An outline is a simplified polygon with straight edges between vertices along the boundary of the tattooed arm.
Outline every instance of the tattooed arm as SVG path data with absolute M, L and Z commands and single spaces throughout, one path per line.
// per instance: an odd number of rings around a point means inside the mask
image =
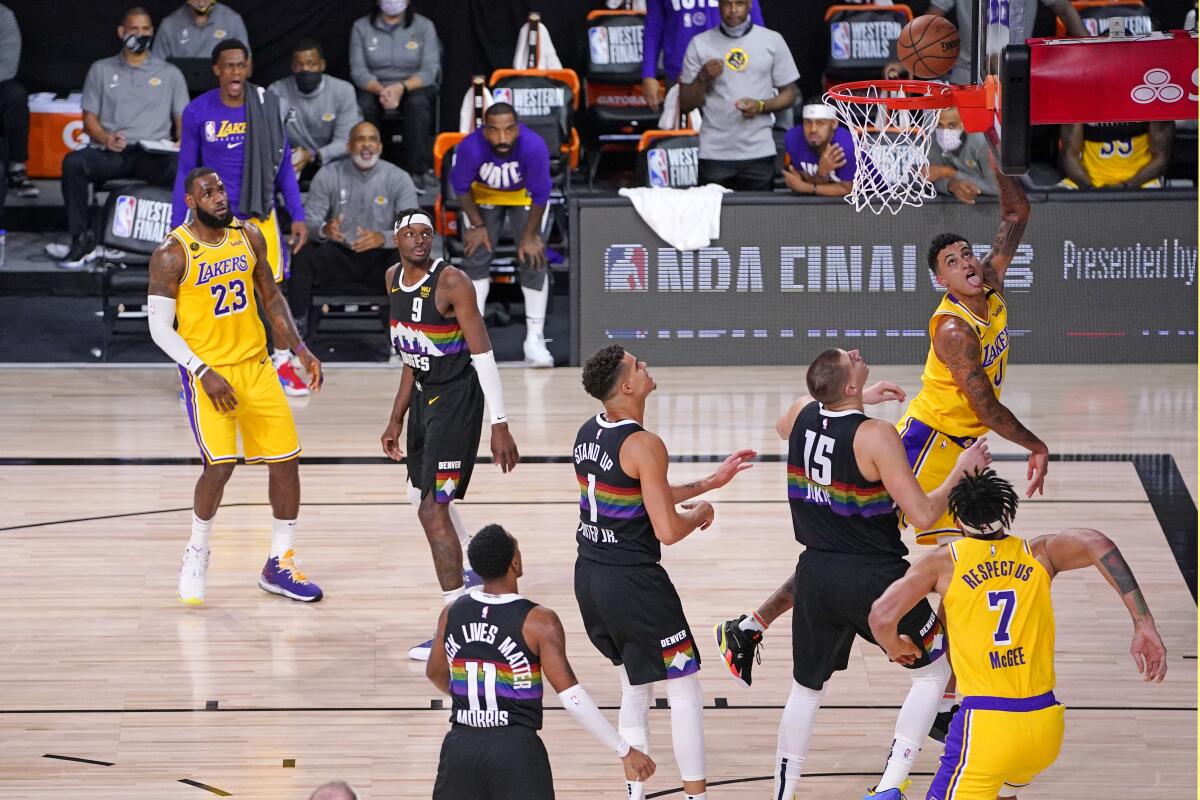
M 679 504 L 712 490 L 723 487 L 739 473 L 753 467 L 751 460 L 758 455 L 755 451 L 746 449 L 738 451 L 727 457 L 714 473 L 701 479 L 681 484 L 672 484 L 670 488 L 673 502 Z
M 1053 578 L 1058 572 L 1095 566 L 1122 599 L 1134 624 L 1134 634 L 1130 651 L 1140 674 L 1148 681 L 1161 681 L 1166 673 L 1166 650 L 1136 579 L 1117 546 L 1104 534 L 1096 530 L 1079 528 L 1041 536 L 1030 542 L 1031 549 Z
M 982 260 L 984 283 L 1002 293 L 1005 274 L 1023 237 L 1030 215 L 1029 201 L 1021 185 L 1017 179 L 1003 174 L 993 155 L 988 151 L 1000 195 L 1001 221 L 994 238 L 991 250 Z
M 264 312 L 275 334 L 275 341 L 294 351 L 299 358 L 309 378 L 309 388 L 315 392 L 320 390 L 323 381 L 321 364 L 303 342 L 286 300 L 275 281 L 267 255 L 267 247 L 262 234 L 255 225 L 243 225 L 241 229 L 255 254 L 255 265 L 253 275 L 255 289 L 261 301 Z
M 992 383 L 982 366 L 979 339 L 966 322 L 954 316 L 942 316 L 934 333 L 934 350 L 939 359 L 945 363 L 981 424 L 1008 440 L 1030 451 L 1027 472 L 1028 485 L 1027 496 L 1042 492 L 1048 461 L 1048 448 L 1040 439 L 1021 423 L 1011 411 L 999 401 Z

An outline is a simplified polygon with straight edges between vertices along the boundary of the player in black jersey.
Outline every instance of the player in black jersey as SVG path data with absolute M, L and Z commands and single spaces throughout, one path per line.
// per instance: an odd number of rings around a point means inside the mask
M 820 354 L 809 367 L 805 379 L 810 394 L 797 401 L 777 424 L 777 431 L 788 439 L 787 488 L 795 538 L 805 547 L 796 564 L 793 621 L 793 686 L 780 723 L 775 773 L 775 800 L 793 800 L 810 743 L 814 716 L 832 673 L 845 669 L 856 634 L 874 643 L 868 619 L 872 602 L 909 569 L 898 523 L 898 508 L 914 520 L 934 520 L 945 512 L 949 493 L 962 475 L 991 462 L 984 438 L 965 450 L 944 483 L 927 496 L 911 472 L 902 441 L 893 424 L 867 417 L 863 406 L 899 395 L 899 388 L 882 382 L 867 387 L 869 368 L 857 350 L 830 349 Z M 913 683 L 898 716 L 891 751 L 882 777 L 867 797 L 901 800 L 911 766 L 929 729 L 951 672 L 941 625 L 933 609 L 923 600 L 904 617 L 899 628 L 921 651 L 920 657 L 907 665 Z
M 634 746 L 644 748 L 648 742 L 647 712 L 653 693 L 653 683 L 666 680 L 671 709 L 673 746 L 687 798 L 704 798 L 706 792 L 701 690 L 698 680 L 700 655 L 673 584 L 660 563 L 660 543 L 676 544 L 698 528 L 704 530 L 713 523 L 713 507 L 707 502 L 687 503 L 702 493 L 724 486 L 738 473 L 751 467 L 752 450 L 734 452 L 709 478 L 673 487 L 667 480 L 668 453 L 661 439 L 643 428 L 646 399 L 656 386 L 645 365 L 617 344 L 600 350 L 585 363 L 582 379 L 585 391 L 602 402 L 605 410 L 580 427 L 573 452 L 580 492 L 580 518 L 577 528 L 578 557 L 575 569 L 575 591 L 586 630 L 595 647 L 618 667 L 623 689 L 618 729 Z M 626 772 L 629 800 L 643 800 L 645 780 Z
M 436 573 L 446 604 L 466 592 L 462 552 L 468 537 L 450 503 L 466 495 L 480 438 L 485 399 L 491 418 L 491 453 L 505 474 L 515 468 L 520 456 L 507 424 L 499 375 L 487 330 L 479 313 L 472 282 L 462 271 L 432 256 L 433 220 L 418 208 L 399 213 L 393 231 L 401 261 L 386 271 L 393 346 L 405 363 L 388 424 L 381 438 L 384 453 L 397 462 L 405 456 L 399 443 L 406 415 L 410 415 L 407 437 L 408 496 L 415 505 L 432 553 Z M 428 658 L 431 640 L 410 649 L 409 656 L 420 661 Z
M 578 681 L 567 660 L 563 627 L 556 613 L 518 595 L 518 580 L 522 574 L 521 555 L 515 539 L 498 525 L 488 525 L 475 536 L 468 547 L 469 563 L 484 581 L 482 589 L 460 598 L 442 610 L 426 674 L 437 688 L 452 696 L 451 729 L 443 740 L 433 800 L 549 800 L 554 797 L 550 766 L 545 749 L 536 732 L 542 725 L 543 676 L 558 693 L 565 711 L 596 739 L 616 752 L 627 770 L 644 780 L 654 773 L 655 763 L 644 753 L 630 746 L 604 717 Z

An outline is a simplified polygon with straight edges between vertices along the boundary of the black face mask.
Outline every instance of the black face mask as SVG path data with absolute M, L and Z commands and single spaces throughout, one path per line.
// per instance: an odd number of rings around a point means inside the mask
M 146 51 L 150 46 L 153 36 L 149 35 L 138 36 L 134 34 L 129 34 L 123 38 L 124 47 L 134 54 L 140 54 Z
M 319 86 L 323 77 L 323 73 L 314 71 L 303 71 L 294 74 L 297 86 L 300 92 L 307 95 L 313 93 Z

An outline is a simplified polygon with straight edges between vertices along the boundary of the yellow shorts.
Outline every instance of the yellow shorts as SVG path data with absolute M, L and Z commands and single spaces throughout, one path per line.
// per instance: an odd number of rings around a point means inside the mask
M 951 472 L 960 454 L 975 441 L 970 437 L 953 437 L 936 430 L 910 415 L 906 415 L 896 424 L 904 445 L 909 464 L 922 489 L 928 493 L 940 486 Z M 931 528 L 924 529 L 913 526 L 919 545 L 937 545 L 947 543 L 964 536 L 947 511 Z M 910 523 L 901 512 L 900 523 L 902 528 Z
M 1060 750 L 1064 728 L 1064 707 L 1055 702 L 1052 693 L 1038 697 L 1016 700 L 974 697 L 965 698 L 962 707 L 951 722 L 940 764 L 925 800 L 995 800 L 1003 787 L 1007 784 L 1009 797 L 1056 761 Z M 1006 704 L 1043 707 L 1030 710 L 998 710 Z M 984 707 L 969 708 L 973 703 Z
M 271 266 L 274 278 L 277 284 L 284 279 L 287 256 L 291 253 L 284 247 L 278 222 L 277 212 L 273 209 L 267 219 L 248 218 L 245 222 L 255 225 L 263 235 L 266 245 L 268 262 Z
M 301 450 L 293 417 L 274 366 L 265 351 L 261 355 L 235 364 L 211 368 L 232 385 L 237 405 L 233 413 L 223 413 L 216 409 L 196 378 L 180 366 L 180 371 L 189 420 L 205 464 L 229 463 L 237 460 L 237 433 L 241 431 L 244 458 L 247 463 L 287 461 L 298 457 Z

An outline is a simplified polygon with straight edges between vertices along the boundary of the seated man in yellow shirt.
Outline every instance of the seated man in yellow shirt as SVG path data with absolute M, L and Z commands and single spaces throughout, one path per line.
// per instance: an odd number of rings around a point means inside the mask
M 1066 178 L 1058 185 L 1063 188 L 1148 188 L 1161 186 L 1163 176 L 1170 162 L 1174 123 L 1166 122 L 1068 124 L 1062 126 L 1062 143 L 1059 157 L 1061 170 Z

